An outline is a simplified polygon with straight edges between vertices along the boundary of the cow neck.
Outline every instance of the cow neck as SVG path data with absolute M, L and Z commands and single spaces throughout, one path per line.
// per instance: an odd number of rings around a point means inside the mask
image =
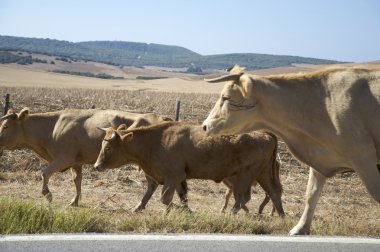
M 324 100 L 325 90 L 322 83 L 316 83 L 314 79 L 280 78 L 260 78 L 254 78 L 254 91 L 260 105 L 260 129 L 267 129 L 276 134 L 284 138 L 283 132 L 294 134 L 295 133 L 306 127 L 316 134 L 318 134 L 319 125 L 320 121 L 329 121 L 326 117 Z M 319 108 L 318 110 L 311 113 L 310 108 Z M 324 118 L 319 121 L 315 118 Z M 315 113 L 319 113 L 317 117 L 315 117 Z
M 58 118 L 58 114 L 55 119 L 55 117 L 35 114 L 36 115 L 30 115 L 28 119 L 24 122 L 23 127 L 24 141 L 23 146 L 30 148 L 38 154 L 47 160 L 51 159 L 51 155 L 48 152 L 48 148 L 52 141 L 52 135 L 56 121 Z
M 143 128 L 131 130 L 130 132 L 133 132 L 133 140 L 125 144 L 124 145 L 124 149 L 128 159 L 136 163 L 145 167 L 150 162 L 154 149 L 159 148 L 160 143 L 163 130 L 163 128 L 157 127 L 150 127 L 148 128 Z

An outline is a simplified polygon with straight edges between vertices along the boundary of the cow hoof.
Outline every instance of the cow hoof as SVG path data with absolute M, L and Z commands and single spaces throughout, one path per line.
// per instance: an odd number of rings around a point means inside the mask
M 75 199 L 71 201 L 69 205 L 69 206 L 74 207 L 78 207 L 78 203 Z
M 181 209 L 182 211 L 188 213 L 192 213 L 193 211 L 186 205 L 187 206 L 182 206 Z
M 166 212 L 165 210 L 166 214 L 168 214 L 172 211 L 170 210 L 177 209 L 179 208 L 179 206 L 171 202 L 168 206 L 167 204 Z
M 140 213 L 145 209 L 143 207 L 139 206 L 137 206 L 134 210 L 135 213 Z
M 294 235 L 309 235 L 310 233 L 310 231 L 308 229 L 304 228 L 300 228 L 296 226 L 289 232 L 289 235 L 293 236 Z
M 232 215 L 236 215 L 240 209 L 232 208 L 230 212 Z
M 50 191 L 49 193 L 45 194 L 45 196 L 49 203 L 53 202 L 52 201 L 52 195 Z

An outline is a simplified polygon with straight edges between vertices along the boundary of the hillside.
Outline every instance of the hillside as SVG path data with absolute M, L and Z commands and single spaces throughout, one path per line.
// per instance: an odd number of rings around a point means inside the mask
M 194 66 L 198 66 L 204 69 L 224 69 L 236 64 L 244 66 L 249 70 L 268 68 L 290 66 L 293 64 L 333 64 L 342 62 L 320 59 L 292 56 L 246 53 L 232 54 L 210 55 L 204 56 L 182 47 L 156 44 L 151 44 L 132 42 L 110 41 L 71 42 L 52 39 L 27 38 L 23 37 L 5 36 L 0 36 L 0 50 L 19 50 L 57 56 L 108 63 L 109 64 L 140 67 L 145 66 L 154 66 L 180 68 Z

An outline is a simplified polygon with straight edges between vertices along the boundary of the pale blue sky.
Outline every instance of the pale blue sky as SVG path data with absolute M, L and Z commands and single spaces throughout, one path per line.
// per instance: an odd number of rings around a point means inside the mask
M 154 43 L 182 46 L 204 55 L 244 52 L 302 56 L 355 62 L 380 60 L 380 0 L 260 0 L 160 0 L 103 0 L 0 0 L 0 35 L 6 35 L 41 38 L 48 38 L 71 41 L 112 40 Z

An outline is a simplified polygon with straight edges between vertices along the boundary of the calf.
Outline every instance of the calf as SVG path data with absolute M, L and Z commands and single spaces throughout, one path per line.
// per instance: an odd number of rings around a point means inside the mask
M 104 129 L 106 133 L 98 158 L 94 166 L 99 172 L 111 168 L 115 168 L 130 162 L 137 163 L 144 171 L 148 175 L 158 183 L 163 185 L 161 199 L 163 204 L 170 208 L 175 189 L 179 187 L 181 183 L 187 179 L 206 179 L 220 182 L 227 177 L 234 195 L 235 201 L 232 211 L 235 213 L 249 201 L 251 196 L 251 184 L 256 180 L 262 186 L 273 202 L 279 214 L 284 215 L 281 200 L 281 185 L 275 181 L 277 139 L 272 135 L 259 132 L 241 135 L 214 137 L 216 138 L 207 137 L 201 126 L 175 122 L 169 122 L 150 126 L 127 130 L 122 125 L 118 129 L 110 128 Z

